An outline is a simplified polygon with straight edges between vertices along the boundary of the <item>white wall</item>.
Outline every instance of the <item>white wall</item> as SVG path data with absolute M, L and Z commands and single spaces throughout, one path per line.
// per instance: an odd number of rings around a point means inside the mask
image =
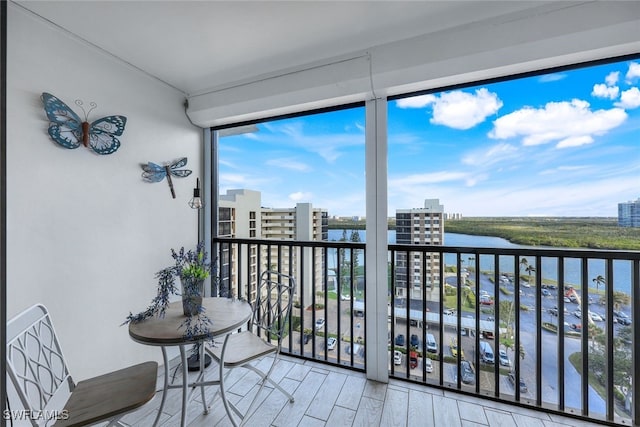
M 7 318 L 37 302 L 43 302 L 51 312 L 73 375 L 77 380 L 146 359 L 162 360 L 160 350 L 135 343 L 129 338 L 126 326 L 120 326 L 128 313 L 141 311 L 147 307 L 156 290 L 155 272 L 172 263 L 170 247 L 195 246 L 197 221 L 194 211 L 187 206 L 196 177 L 200 175 L 202 130 L 191 125 L 183 112 L 184 95 L 151 78 L 10 4 L 8 16 L 7 211 Z M 73 150 L 61 148 L 47 135 L 48 122 L 39 96 L 46 91 L 58 97 L 79 112 L 73 100 L 95 101 L 99 106 L 90 114 L 89 121 L 108 115 L 121 114 L 128 119 L 119 150 L 112 155 L 100 156 L 83 147 Z M 189 157 L 187 168 L 193 170 L 191 177 L 173 180 L 178 198 L 172 200 L 166 180 L 153 185 L 142 181 L 140 163 L 169 161 L 182 156 Z

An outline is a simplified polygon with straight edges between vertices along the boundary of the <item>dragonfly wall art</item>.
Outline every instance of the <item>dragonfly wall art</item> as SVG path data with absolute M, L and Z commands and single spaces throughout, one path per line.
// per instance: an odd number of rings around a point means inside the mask
M 187 158 L 183 157 L 173 162 L 161 165 L 151 162 L 146 163 L 148 164 L 140 164 L 143 170 L 142 177 L 145 181 L 152 183 L 162 181 L 166 176 L 172 196 L 175 200 L 176 196 L 171 176 L 182 178 L 190 175 L 193 171 L 186 169 L 178 169 L 184 167 L 187 163 Z

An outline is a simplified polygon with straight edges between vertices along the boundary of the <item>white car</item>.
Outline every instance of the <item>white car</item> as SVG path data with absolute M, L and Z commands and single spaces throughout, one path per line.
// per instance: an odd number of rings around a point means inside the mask
M 399 351 L 394 351 L 394 365 L 401 365 L 402 363 L 402 353 Z
M 601 322 L 604 321 L 603 317 L 597 313 L 589 311 L 589 315 L 593 321 Z
M 342 301 L 346 301 L 351 299 L 351 296 L 348 294 L 341 294 L 341 299 Z
M 505 366 L 511 366 L 511 363 L 509 359 L 505 350 L 499 350 L 499 361 L 500 365 Z
M 330 350 L 334 350 L 337 343 L 337 339 L 333 337 L 331 337 L 327 339 L 327 349 Z
M 429 358 L 424 358 L 425 368 L 425 369 L 427 373 L 432 373 L 433 371 L 433 367 L 432 360 Z
M 324 326 L 325 322 L 324 318 L 320 318 L 316 320 L 315 324 L 315 328 L 318 329 L 322 329 Z

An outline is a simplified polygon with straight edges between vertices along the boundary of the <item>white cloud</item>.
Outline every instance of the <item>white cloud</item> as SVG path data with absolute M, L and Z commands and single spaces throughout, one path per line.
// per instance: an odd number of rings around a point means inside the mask
M 242 183 L 243 184 L 247 182 L 246 176 L 241 174 L 231 174 L 225 173 L 227 174 L 221 174 L 220 177 L 221 182 L 223 182 L 227 184 L 238 184 Z
M 594 167 L 592 166 L 583 166 L 577 165 L 579 166 L 559 166 L 555 168 L 551 169 L 547 169 L 540 172 L 539 175 L 550 175 L 559 173 L 568 172 L 580 171 Z
M 496 113 L 503 104 L 496 94 L 490 92 L 485 88 L 480 88 L 473 94 L 460 91 L 447 92 L 440 95 L 435 102 L 433 108 L 433 116 L 431 123 L 444 125 L 456 129 L 466 130 L 484 121 L 487 117 Z
M 430 94 L 401 99 L 396 101 L 397 108 L 423 108 L 431 105 L 433 110 L 433 115 L 431 119 L 431 123 L 447 126 L 456 129 L 466 130 L 484 121 L 487 117 L 496 113 L 503 104 L 496 94 L 490 92 L 485 88 L 480 88 L 473 93 L 469 93 L 461 91 L 455 91 L 442 93 L 438 96 Z
M 312 169 L 308 164 L 296 161 L 290 158 L 278 158 L 276 159 L 271 159 L 265 162 L 266 165 L 298 172 L 308 172 L 312 170 Z
M 518 149 L 513 145 L 506 143 L 500 143 L 488 148 L 483 147 L 466 154 L 462 159 L 462 163 L 473 166 L 482 166 L 487 167 L 496 164 L 504 163 L 509 159 L 514 158 L 518 153 Z
M 612 100 L 617 98 L 619 94 L 619 88 L 616 86 L 609 86 L 605 84 L 595 84 L 592 91 L 591 95 L 597 97 L 601 98 L 612 99 Z
M 467 173 L 459 172 L 450 172 L 443 171 L 439 172 L 419 174 L 414 174 L 396 178 L 389 178 L 389 187 L 410 189 L 413 186 L 420 185 L 424 185 L 454 181 L 462 181 L 467 180 L 469 176 Z
M 626 112 L 620 108 L 592 111 L 588 102 L 575 99 L 570 102 L 549 102 L 542 108 L 526 107 L 501 117 L 494 121 L 494 128 L 489 134 L 489 138 L 502 139 L 521 137 L 523 145 L 537 145 L 558 142 L 557 148 L 581 145 L 592 142 L 594 136 L 602 135 L 623 123 L 627 117 Z
M 306 135 L 304 119 L 300 119 L 299 121 L 280 124 L 272 122 L 263 125 L 273 134 L 263 136 L 263 143 L 280 147 L 284 146 L 316 154 L 329 163 L 334 163 L 343 155 L 345 151 L 355 146 L 364 146 L 365 140 L 363 131 L 359 130 L 352 133 L 331 133 L 319 135 Z
M 590 136 L 584 136 L 575 136 L 569 137 L 559 141 L 557 144 L 557 148 L 561 148 L 574 147 L 580 146 L 592 143 L 594 139 Z
M 310 192 L 296 192 L 289 194 L 288 199 L 294 202 L 300 202 L 305 200 L 310 201 L 312 200 L 313 196 L 314 195 Z
M 616 71 L 608 74 L 605 78 L 605 83 L 609 86 L 613 86 L 617 84 L 619 80 L 620 71 Z
M 541 83 L 545 83 L 558 81 L 564 79 L 568 75 L 561 73 L 551 73 L 553 74 L 548 74 L 540 76 L 539 80 Z
M 625 78 L 626 81 L 630 82 L 634 80 L 639 77 L 640 77 L 640 63 L 634 62 L 629 63 L 629 67 L 627 72 Z
M 620 97 L 620 101 L 614 104 L 617 107 L 628 109 L 632 109 L 640 107 L 640 91 L 636 86 L 630 89 L 622 92 Z
M 434 102 L 437 98 L 433 95 L 429 94 L 427 95 L 423 95 L 407 98 L 400 99 L 396 101 L 396 106 L 399 108 L 422 108 Z

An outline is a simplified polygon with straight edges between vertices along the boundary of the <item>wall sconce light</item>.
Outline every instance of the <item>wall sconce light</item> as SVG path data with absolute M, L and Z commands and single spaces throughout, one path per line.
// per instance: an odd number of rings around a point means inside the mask
M 193 197 L 189 202 L 189 206 L 193 209 L 201 209 L 204 207 L 204 203 L 202 201 L 200 194 L 200 187 L 199 178 L 197 178 L 196 182 L 196 186 L 193 191 Z

